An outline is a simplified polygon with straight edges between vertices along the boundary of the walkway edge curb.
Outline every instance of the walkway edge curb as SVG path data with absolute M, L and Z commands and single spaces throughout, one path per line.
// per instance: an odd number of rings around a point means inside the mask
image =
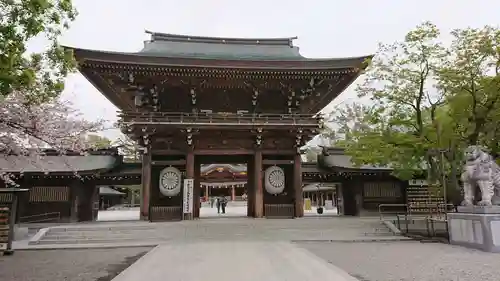
M 384 220 L 380 221 L 391 231 L 396 235 L 401 235 L 401 233 L 400 229 L 399 229 L 390 221 Z
M 46 227 L 48 228 L 43 228 L 41 229 L 29 240 L 28 245 L 37 245 L 42 238 L 50 231 L 50 227 Z

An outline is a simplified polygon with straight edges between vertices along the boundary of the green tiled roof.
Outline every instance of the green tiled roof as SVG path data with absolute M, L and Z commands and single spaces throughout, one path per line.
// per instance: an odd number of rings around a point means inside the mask
M 68 156 L 57 156 L 35 155 L 24 156 L 18 155 L 2 155 L 0 158 L 0 172 L 9 173 L 71 173 L 76 172 L 83 173 L 87 172 L 90 173 L 110 169 L 120 162 L 117 156 L 109 155 Z
M 179 35 L 151 32 L 146 32 L 151 34 L 151 40 L 145 42 L 144 48 L 138 53 L 143 55 L 186 58 L 211 59 L 244 60 L 308 60 L 299 54 L 299 48 L 293 45 L 293 41 L 297 37 L 283 38 L 227 38 L 207 37 Z

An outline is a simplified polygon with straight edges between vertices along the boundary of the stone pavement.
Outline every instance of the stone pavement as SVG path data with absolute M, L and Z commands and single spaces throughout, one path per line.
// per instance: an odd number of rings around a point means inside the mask
M 151 246 L 157 247 L 115 278 L 114 281 L 143 280 L 153 281 L 158 280 L 219 280 L 290 280 L 357 280 L 298 246 L 292 242 L 324 241 L 350 242 L 359 241 L 397 241 L 408 238 L 393 235 L 376 217 L 334 217 L 312 217 L 296 219 L 256 219 L 239 217 L 202 219 L 191 221 L 152 223 L 141 221 L 129 221 L 101 222 L 54 226 L 43 229 L 29 241 L 15 241 L 14 245 L 16 250 L 100 248 Z
M 328 263 L 307 251 L 287 242 L 232 242 L 215 242 L 180 244 L 165 244 L 158 246 L 112 280 L 115 281 L 134 281 L 141 280 L 156 281 L 171 280 L 194 281 L 204 280 L 209 281 L 252 281 L 256 280 L 267 281 L 314 281 L 318 280 L 339 281 L 351 281 L 358 280 L 340 269 Z
M 92 245 L 106 247 L 121 246 L 125 245 L 136 246 L 157 245 L 162 243 L 179 242 L 220 241 L 334 241 L 342 242 L 363 241 L 384 241 L 408 239 L 394 234 L 376 218 L 332 217 L 310 218 L 297 219 L 264 219 L 236 218 L 204 219 L 189 221 L 157 223 L 139 222 L 125 222 L 101 223 L 61 226 L 42 229 L 29 243 L 18 241 L 14 245 L 16 249 L 50 248 L 51 246 L 55 248 L 74 248 L 83 248 Z

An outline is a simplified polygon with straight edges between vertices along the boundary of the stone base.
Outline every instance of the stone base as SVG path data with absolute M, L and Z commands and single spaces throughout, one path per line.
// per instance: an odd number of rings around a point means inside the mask
M 492 205 L 494 206 L 480 206 L 475 205 L 471 206 L 458 206 L 456 210 L 460 213 L 464 213 L 483 214 L 500 214 L 500 206 Z
M 448 223 L 448 229 L 450 244 L 463 246 L 482 250 L 488 252 L 500 253 L 500 213 L 474 213 L 447 213 Z M 480 207 L 485 210 L 492 207 Z M 482 209 L 477 209 L 475 210 L 479 211 Z

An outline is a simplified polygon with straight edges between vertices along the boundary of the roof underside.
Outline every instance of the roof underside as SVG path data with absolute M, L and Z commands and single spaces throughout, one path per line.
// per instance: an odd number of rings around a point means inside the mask
M 393 170 L 388 167 L 382 166 L 366 165 L 356 166 L 353 164 L 352 157 L 345 154 L 345 150 L 342 148 L 324 148 L 323 152 L 318 156 L 318 164 L 326 168 L 336 169 L 353 170 L 376 171 L 385 172 L 389 172 Z
M 160 99 L 168 100 L 168 104 L 161 104 L 162 111 L 169 112 L 173 110 L 167 107 L 176 99 L 176 112 L 190 112 L 191 100 L 191 96 L 188 90 L 184 91 L 188 84 L 195 86 L 203 82 L 204 91 L 197 93 L 197 106 L 201 109 L 211 109 L 212 104 L 219 105 L 229 101 L 228 97 L 237 98 L 240 103 L 244 100 L 249 107 L 253 90 L 248 90 L 248 81 L 265 88 L 259 96 L 259 107 L 265 112 L 269 106 L 276 112 L 286 111 L 287 95 L 282 93 L 284 88 L 293 89 L 298 93 L 307 89 L 312 81 L 325 81 L 316 88 L 316 93 L 302 101 L 300 113 L 314 114 L 319 111 L 351 84 L 366 66 L 371 56 L 344 58 L 316 59 L 306 58 L 300 55 L 299 48 L 293 45 L 294 38 L 256 38 L 252 39 L 201 37 L 148 32 L 152 36 L 141 51 L 132 53 L 99 51 L 72 48 L 83 75 L 115 105 L 122 110 L 134 111 L 133 98 L 128 86 L 130 74 L 135 76 L 135 83 L 148 83 L 162 86 Z M 230 104 L 229 107 L 250 112 L 260 112 L 257 110 L 244 108 L 237 104 Z M 204 95 L 208 97 L 209 102 L 204 102 Z M 231 89 L 239 89 L 234 93 L 230 93 Z M 269 101 L 274 99 L 277 106 Z M 217 110 L 215 105 L 214 112 L 226 110 Z M 213 93 L 208 92 L 213 88 Z

